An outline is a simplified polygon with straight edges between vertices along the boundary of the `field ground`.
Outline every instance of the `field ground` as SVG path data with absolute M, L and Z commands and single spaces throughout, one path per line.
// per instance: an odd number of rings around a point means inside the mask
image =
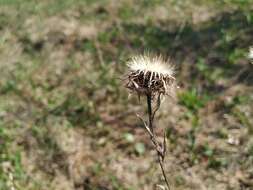
M 122 86 L 121 78 L 126 70 L 126 62 L 130 56 L 141 53 L 145 50 L 155 53 L 159 53 L 170 59 L 176 66 L 179 89 L 175 100 L 168 98 L 164 101 L 156 119 L 157 135 L 162 137 L 162 129 L 166 129 L 168 152 L 165 162 L 165 169 L 174 190 L 253 190 L 253 184 L 253 66 L 247 58 L 248 49 L 253 43 L 253 0 L 193 0 L 183 1 L 169 0 L 165 1 L 159 0 L 82 0 L 42 0 L 0 0 L 0 190 L 9 190 L 12 186 L 19 190 L 138 190 L 160 189 L 157 185 L 165 185 L 161 173 L 156 163 L 155 153 L 149 139 L 135 113 L 144 113 L 146 109 L 143 105 L 144 101 L 133 96 L 129 98 L 127 90 Z

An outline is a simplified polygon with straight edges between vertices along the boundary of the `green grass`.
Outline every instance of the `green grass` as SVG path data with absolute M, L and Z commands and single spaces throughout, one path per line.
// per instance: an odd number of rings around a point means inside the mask
M 8 189 L 9 187 L 9 183 L 10 179 L 9 177 L 9 173 L 13 173 L 12 174 L 17 186 L 24 186 L 27 179 L 27 177 L 23 168 L 21 161 L 21 152 L 22 148 L 18 147 L 12 150 L 10 147 L 11 147 L 12 143 L 14 140 L 15 132 L 15 128 L 19 127 L 17 126 L 7 129 L 1 121 L 0 126 L 1 124 L 0 133 L 0 162 L 2 167 L 0 169 L 0 188 L 3 189 Z
M 196 113 L 199 109 L 204 107 L 206 102 L 210 99 L 210 97 L 204 94 L 203 95 L 199 94 L 198 93 L 196 88 L 191 89 L 193 90 L 186 91 L 180 94 L 179 95 L 179 102 L 192 112 Z

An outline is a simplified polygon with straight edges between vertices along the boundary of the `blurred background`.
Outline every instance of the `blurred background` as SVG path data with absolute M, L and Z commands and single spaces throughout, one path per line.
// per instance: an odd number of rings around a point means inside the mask
M 253 190 L 253 184 L 253 66 L 247 58 L 249 48 L 253 43 L 253 0 L 89 0 L 0 0 L 0 190 L 141 190 L 159 189 L 156 185 L 164 183 L 152 145 L 135 113 L 145 114 L 145 100 L 140 101 L 134 96 L 128 98 L 128 93 L 120 81 L 127 68 L 126 61 L 133 55 L 139 54 L 146 50 L 168 57 L 174 63 L 177 73 L 176 75 L 179 87 L 176 100 L 166 98 L 156 118 L 157 134 L 160 138 L 165 128 L 168 145 L 168 151 L 165 163 L 165 169 L 174 190 Z

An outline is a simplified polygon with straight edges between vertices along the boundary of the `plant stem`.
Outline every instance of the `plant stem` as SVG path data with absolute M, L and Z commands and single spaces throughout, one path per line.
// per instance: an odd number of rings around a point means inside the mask
M 170 186 L 167 178 L 165 172 L 163 165 L 163 161 L 161 160 L 160 155 L 158 159 L 159 159 L 159 164 L 163 174 L 164 180 L 165 178 L 165 182 L 168 188 L 168 190 L 170 190 Z
M 149 128 L 153 134 L 153 126 L 152 111 L 152 103 L 151 94 L 149 94 L 151 93 L 147 94 L 147 104 L 148 110 L 149 124 Z
M 166 147 L 164 143 L 161 147 L 156 139 L 153 128 L 153 122 L 155 113 L 157 110 L 154 111 L 154 114 L 152 108 L 152 103 L 151 94 L 147 94 L 147 103 L 148 111 L 149 125 L 145 127 L 148 127 L 150 131 L 149 132 L 150 137 L 155 147 L 157 154 L 159 162 L 160 167 L 162 171 L 163 176 L 168 189 L 169 190 L 170 190 L 170 186 L 166 175 L 165 172 L 163 164 L 163 159 L 165 155 L 164 150 Z M 160 104 L 160 100 L 159 98 L 158 104 Z M 157 105 L 157 109 L 159 109 L 159 105 Z M 161 151 L 162 150 L 164 151 Z

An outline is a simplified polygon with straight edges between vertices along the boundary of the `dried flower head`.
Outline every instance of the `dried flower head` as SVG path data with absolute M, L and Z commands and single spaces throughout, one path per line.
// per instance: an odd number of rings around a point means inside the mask
M 173 92 L 175 79 L 173 76 L 174 72 L 173 66 L 170 63 L 165 61 L 161 56 L 155 56 L 143 55 L 141 56 L 137 56 L 132 58 L 128 63 L 129 70 L 126 76 L 125 80 L 126 84 L 125 86 L 133 92 L 137 92 L 139 96 L 140 95 L 151 95 L 152 97 L 156 95 L 172 95 L 172 90 Z

